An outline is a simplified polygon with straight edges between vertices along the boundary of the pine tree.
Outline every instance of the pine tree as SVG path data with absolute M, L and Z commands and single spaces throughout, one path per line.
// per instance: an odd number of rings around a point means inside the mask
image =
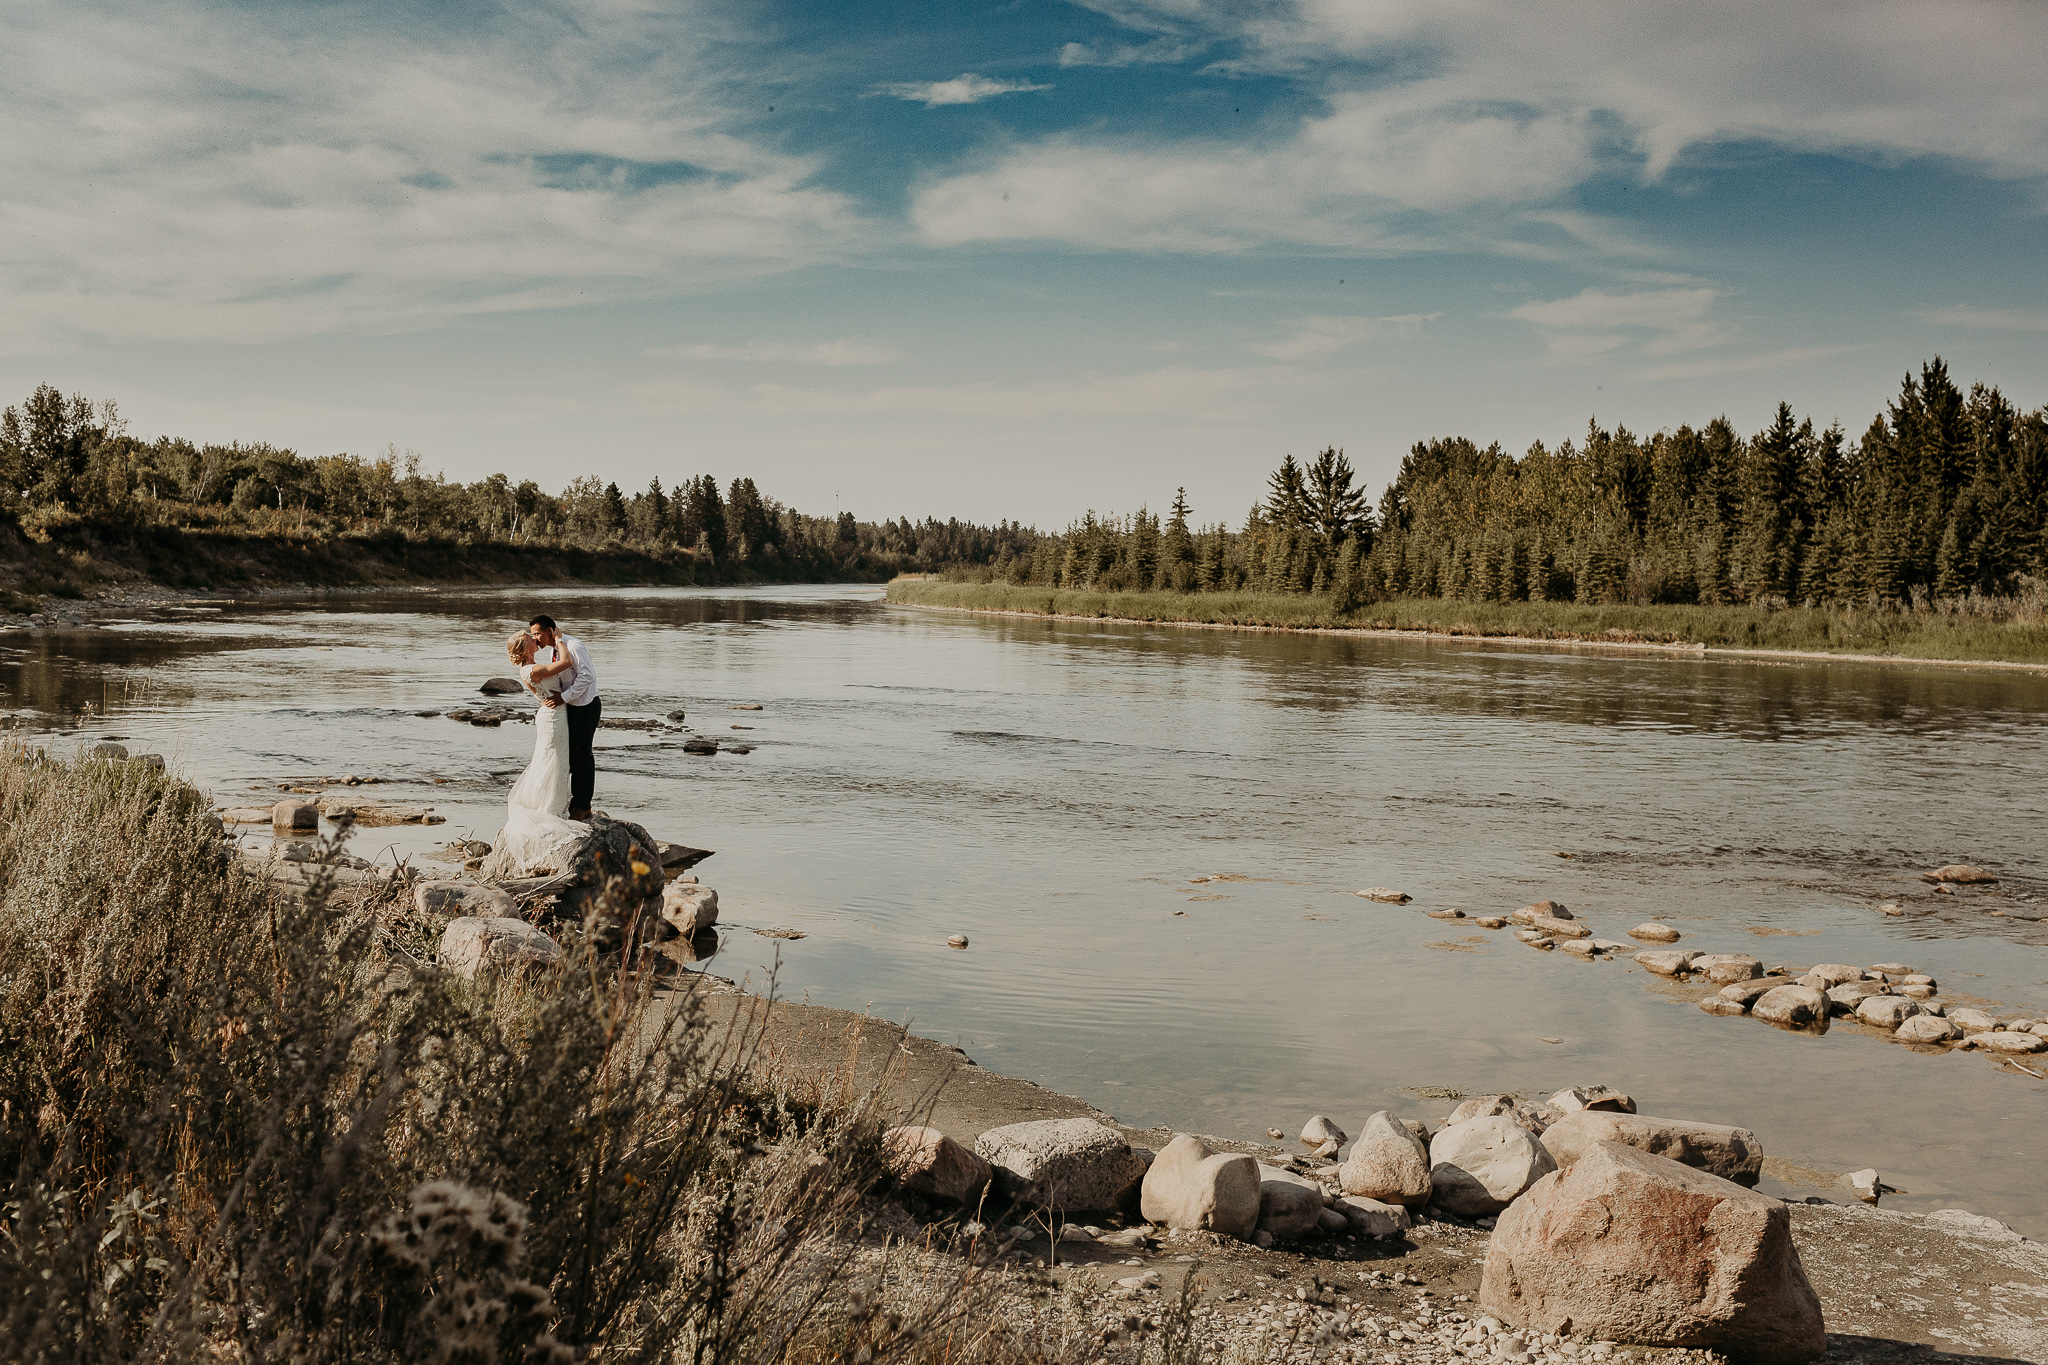
M 1308 518 L 1308 499 L 1303 473 L 1291 454 L 1285 456 L 1281 465 L 1268 479 L 1269 492 L 1264 509 L 1274 523 L 1284 528 L 1300 527 Z

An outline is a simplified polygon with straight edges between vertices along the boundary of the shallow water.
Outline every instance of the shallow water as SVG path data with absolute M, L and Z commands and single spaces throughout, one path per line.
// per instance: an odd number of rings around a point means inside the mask
M 1847 1198 L 1834 1176 L 1876 1165 L 1904 1208 L 1968 1207 L 2048 1237 L 2048 1084 L 1977 1055 L 1916 1052 L 1853 1024 L 1810 1037 L 1696 1010 L 1705 988 L 1676 986 L 1627 963 L 1587 964 L 1423 912 L 1448 906 L 1489 914 L 1555 897 L 1610 939 L 1654 914 L 1703 951 L 1752 951 L 1769 963 L 1903 962 L 1938 976 L 1944 997 L 2048 1016 L 2048 872 L 2042 860 L 2048 678 L 1962 669 L 1742 660 L 985 618 L 884 606 L 872 589 L 437 592 L 178 611 L 97 629 L 0 637 L 0 701 L 24 724 L 161 752 L 225 802 L 269 803 L 280 781 L 354 772 L 385 778 L 378 797 L 432 801 L 448 825 L 362 831 L 353 851 L 422 854 L 457 836 L 491 837 L 532 738 L 526 725 L 481 729 L 412 713 L 474 702 L 477 682 L 504 672 L 501 638 L 542 606 L 591 644 L 609 717 L 656 716 L 681 706 L 698 732 L 755 743 L 752 755 L 686 756 L 676 735 L 602 731 L 597 805 L 719 855 L 698 870 L 722 894 L 724 946 L 712 970 L 760 978 L 780 951 L 780 992 L 906 1021 L 996 1069 L 1088 1097 L 1127 1121 L 1254 1138 L 1325 1111 L 1351 1130 L 1375 1107 L 1440 1116 L 1454 1101 L 1418 1091 L 1527 1092 L 1603 1081 L 1633 1093 L 1643 1111 L 1753 1127 L 1774 1157 L 1766 1189 Z M 1997 888 L 1937 897 L 1917 873 L 1954 860 L 1995 867 Z M 1407 907 L 1357 899 L 1372 884 L 1408 891 Z M 758 937 L 750 927 L 802 930 L 795 942 Z

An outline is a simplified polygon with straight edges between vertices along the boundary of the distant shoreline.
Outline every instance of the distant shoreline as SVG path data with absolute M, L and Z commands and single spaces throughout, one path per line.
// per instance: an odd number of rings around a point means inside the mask
M 1110 624 L 1123 624 L 1322 636 L 1442 640 L 1484 645 L 1562 649 L 1584 649 L 1698 659 L 1720 657 L 1812 662 L 1835 662 L 1944 667 L 2048 675 L 2048 661 L 1954 658 L 1861 651 L 1781 648 L 1635 639 L 1610 639 L 1570 632 L 1542 635 L 1446 628 L 1435 622 L 1413 626 L 1299 624 L 1236 620 L 1199 620 L 1182 617 L 1121 615 L 918 600 L 891 583 L 886 603 L 930 611 Z M 941 587 L 976 588 L 984 585 L 947 585 L 917 584 L 919 597 Z M 1065 594 L 1045 589 L 1017 589 L 1017 593 L 1055 598 Z M 1148 596 L 1144 594 L 1118 594 L 1120 599 Z

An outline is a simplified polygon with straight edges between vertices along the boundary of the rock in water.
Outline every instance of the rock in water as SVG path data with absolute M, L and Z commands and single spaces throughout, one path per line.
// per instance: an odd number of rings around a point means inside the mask
M 1747 1007 L 1738 1000 L 1716 995 L 1704 998 L 1697 1003 L 1701 1010 L 1710 1014 L 1722 1016 L 1738 1016 L 1748 1013 Z
M 1690 1167 L 1617 1143 L 1598 1143 L 1565 1170 L 1542 1181 L 1503 1215 L 1491 1238 L 1479 1295 L 1482 1307 L 1502 1318 L 1545 1333 L 1561 1332 L 1646 1346 L 1706 1348 L 1761 1365 L 1791 1365 L 1820 1357 L 1828 1347 L 1820 1307 L 1791 1240 L 1789 1212 L 1783 1203 Z
M 1429 1201 L 1432 1189 L 1428 1152 L 1422 1140 L 1384 1109 L 1370 1115 L 1339 1174 L 1339 1184 L 1346 1193 L 1397 1205 L 1418 1206 Z
M 1616 1142 L 1702 1170 L 1738 1185 L 1752 1187 L 1759 1181 L 1764 1155 L 1761 1143 L 1748 1129 L 1642 1115 L 1581 1110 L 1552 1125 L 1544 1134 L 1544 1143 L 1559 1166 L 1569 1166 L 1601 1142 Z
M 109 761 L 126 761 L 130 754 L 123 744 L 109 742 L 95 744 L 89 753 L 91 758 Z
M 1357 891 L 1356 895 L 1368 899 L 1387 903 L 1402 904 L 1407 903 L 1411 898 L 1408 894 L 1389 888 L 1376 886 Z
M 1723 984 L 1753 979 L 1764 975 L 1760 960 L 1748 954 L 1708 954 L 1697 957 L 1689 970 L 1706 973 L 1710 981 Z
M 1795 983 L 1783 976 L 1766 976 L 1747 981 L 1731 983 L 1720 990 L 1719 995 L 1723 998 L 1735 1002 L 1747 1010 L 1759 998 L 1778 987 Z
M 564 870 L 566 885 L 556 892 L 557 913 L 578 920 L 603 907 L 622 919 L 636 906 L 663 893 L 665 882 L 656 850 L 657 842 L 639 825 L 593 814 L 590 835 L 576 845 Z
M 1690 970 L 1693 964 L 1701 955 L 1689 950 L 1638 952 L 1633 959 L 1653 973 L 1669 976 L 1675 976 Z
M 320 812 L 315 805 L 302 801 L 287 799 L 276 803 L 272 810 L 271 820 L 274 828 L 281 830 L 318 830 Z
M 660 899 L 660 917 L 684 936 L 691 936 L 717 923 L 719 914 L 718 894 L 714 889 L 693 883 L 673 882 L 664 887 Z
M 540 930 L 520 919 L 464 917 L 450 921 L 441 938 L 440 953 L 443 967 L 469 980 L 488 969 L 497 970 L 527 966 L 545 966 L 561 961 L 564 955 L 559 946 Z
M 1571 940 L 1591 938 L 1591 929 L 1575 919 L 1541 916 L 1532 916 L 1526 922 L 1528 927 L 1554 938 Z
M 1074 1118 L 1012 1124 L 985 1131 L 976 1141 L 974 1151 L 993 1166 L 999 1191 L 1015 1202 L 1075 1212 L 1114 1209 L 1123 1190 L 1141 1178 L 1146 1164 L 1119 1134 L 1092 1119 Z
M 884 1158 L 889 1170 L 906 1189 L 925 1198 L 963 1205 L 973 1203 L 991 1178 L 991 1166 L 979 1156 L 932 1127 L 900 1126 L 889 1129 L 883 1138 Z
M 1276 1241 L 1296 1240 L 1320 1228 L 1324 1204 L 1322 1187 L 1314 1181 L 1278 1168 L 1259 1164 L 1257 1168 L 1260 1188 L 1260 1198 L 1257 1231 L 1269 1234 Z
M 1449 1212 L 1468 1217 L 1485 1216 L 1506 1207 L 1557 1166 L 1544 1144 L 1512 1119 L 1496 1115 L 1447 1126 L 1434 1136 L 1429 1148 L 1433 1203 Z
M 1543 900 L 1523 907 L 1513 912 L 1510 918 L 1517 922 L 1527 924 L 1539 919 L 1573 920 L 1575 916 L 1562 903 L 1551 900 Z
M 1751 1014 L 1768 1022 L 1796 1026 L 1806 1025 L 1828 1018 L 1830 1007 L 1828 997 L 1818 988 L 1799 985 L 1788 985 L 1771 990 L 1755 1001 L 1751 1008 Z
M 1894 1036 L 1901 1041 L 1916 1043 L 1937 1044 L 1951 1041 L 1961 1036 L 1961 1031 L 1946 1018 L 1924 1013 L 1907 1019 L 1897 1027 Z
M 1825 983 L 1823 990 L 1847 983 L 1864 980 L 1864 972 L 1862 967 L 1846 964 L 1817 964 L 1809 969 L 1808 975 L 1817 976 L 1823 979 Z
M 1199 1139 L 1182 1133 L 1161 1150 L 1143 1176 L 1140 1194 L 1140 1211 L 1148 1221 L 1172 1228 L 1203 1230 L 1250 1241 L 1258 1226 L 1262 1197 L 1259 1164 L 1248 1155 L 1215 1152 Z
M 1896 1029 L 1910 1019 L 1923 1013 L 1921 1006 L 1913 1000 L 1900 996 L 1882 995 L 1866 997 L 1857 1004 L 1854 1015 L 1860 1022 L 1882 1028 Z
M 1333 1120 L 1323 1115 L 1315 1115 L 1306 1123 L 1300 1135 L 1300 1141 L 1306 1146 L 1317 1147 L 1333 1142 L 1340 1145 L 1349 1139 L 1347 1135 Z
M 1986 884 L 1998 882 L 1998 878 L 1980 867 L 1961 864 L 1951 864 L 1923 874 L 1925 880 L 1940 883 L 1971 884 Z
M 486 680 L 477 690 L 481 693 L 487 695 L 517 694 L 525 689 L 519 679 L 499 677 Z
M 1953 1024 L 1966 1033 L 1987 1031 L 1997 1027 L 1997 1021 L 1985 1011 L 1965 1007 L 1950 1010 L 1946 1016 Z
M 1551 1096 L 1547 1103 L 1567 1115 L 1582 1110 L 1608 1111 L 1631 1114 L 1636 1113 L 1636 1105 L 1631 1097 L 1602 1084 L 1588 1087 L 1574 1087 L 1562 1090 Z
M 1681 937 L 1680 932 L 1665 924 L 1654 922 L 1647 922 L 1629 931 L 1631 937 L 1646 941 L 1668 943 L 1678 941 Z
M 1862 1202 L 1876 1205 L 1879 1201 L 1882 1188 L 1879 1174 L 1875 1168 L 1867 1168 L 1845 1175 L 1841 1182 L 1854 1190 Z
M 2048 1039 L 2029 1032 L 1998 1031 L 1976 1033 L 1968 1039 L 1966 1046 L 2004 1054 L 2030 1055 L 2048 1050 Z

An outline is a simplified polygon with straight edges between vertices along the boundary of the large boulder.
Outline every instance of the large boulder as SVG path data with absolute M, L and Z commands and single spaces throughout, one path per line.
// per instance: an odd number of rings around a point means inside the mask
M 1504 1116 L 1494 1116 L 1446 1126 L 1433 1137 L 1429 1151 L 1433 1203 L 1448 1212 L 1471 1218 L 1496 1213 L 1529 1189 L 1539 1179 L 1557 1168 L 1545 1144 L 1518 1123 Z
M 1072 1212 L 1107 1210 L 1116 1207 L 1123 1191 L 1141 1178 L 1146 1164 L 1117 1132 L 1091 1119 L 1076 1118 L 1018 1123 L 987 1130 L 976 1139 L 974 1151 L 993 1166 L 997 1189 L 1012 1201 Z
M 1829 989 L 1846 983 L 1857 982 L 1864 979 L 1864 969 L 1859 966 L 1847 964 L 1818 964 L 1808 969 L 1806 975 L 1820 978 L 1823 983 L 1823 989 Z
M 1339 1184 L 1345 1193 L 1403 1206 L 1418 1206 L 1428 1201 L 1432 1190 L 1429 1155 L 1423 1140 L 1389 1112 L 1383 1110 L 1370 1114 L 1339 1173 Z
M 1765 994 L 1781 986 L 1794 984 L 1788 977 L 1778 975 L 1731 983 L 1722 987 L 1719 994 L 1722 998 L 1736 1002 L 1746 1010 Z
M 1145 1220 L 1171 1228 L 1209 1231 L 1249 1241 L 1258 1227 L 1262 1198 L 1260 1167 L 1252 1156 L 1216 1152 L 1193 1135 L 1179 1134 L 1160 1151 L 1142 1178 L 1139 1208 Z
M 1320 1228 L 1324 1206 L 1323 1189 L 1316 1182 L 1282 1169 L 1258 1163 L 1259 1197 L 1257 1231 L 1266 1233 L 1276 1241 L 1296 1240 Z
M 1651 1116 L 1586 1110 L 1569 1115 L 1545 1131 L 1544 1144 L 1560 1167 L 1568 1167 L 1601 1142 L 1618 1142 L 1707 1172 L 1747 1188 L 1758 1183 L 1764 1155 L 1760 1140 L 1748 1129 Z
M 440 957 L 444 967 L 468 980 L 490 971 L 499 972 L 528 967 L 544 967 L 562 961 L 564 951 L 542 931 L 520 919 L 505 917 L 463 917 L 452 920 L 444 931 L 440 944 Z
M 563 872 L 564 884 L 555 894 L 558 913 L 579 921 L 600 908 L 623 921 L 632 908 L 663 893 L 665 882 L 655 840 L 642 826 L 595 814 L 590 821 L 591 833 L 576 845 Z
M 1792 1242 L 1789 1211 L 1782 1202 L 1679 1163 L 1618 1143 L 1598 1143 L 1564 1170 L 1542 1181 L 1503 1215 L 1491 1238 L 1478 1298 L 1487 1311 L 1530 1330 L 1648 1346 L 1705 1348 L 1760 1365 L 1788 1365 L 1818 1358 L 1828 1349 L 1821 1310 Z
M 1705 973 L 1710 981 L 1723 984 L 1752 979 L 1765 975 L 1761 961 L 1750 954 L 1705 954 L 1695 959 L 1690 970 Z
M 1828 1019 L 1831 1003 L 1825 993 L 1816 987 L 1788 984 L 1769 991 L 1754 1002 L 1750 1011 L 1753 1016 L 1774 1023 L 1797 1027 Z
M 317 830 L 320 818 L 319 808 L 311 803 L 295 799 L 286 799 L 276 803 L 272 809 L 271 822 L 275 829 L 287 831 L 308 830 Z
M 886 1166 L 906 1190 L 929 1199 L 964 1205 L 974 1202 L 991 1179 L 991 1166 L 979 1156 L 933 1127 L 900 1126 L 889 1129 L 882 1139 Z
M 499 677 L 488 679 L 478 688 L 479 692 L 486 695 L 495 695 L 516 694 L 525 690 L 521 680 L 514 678 Z

